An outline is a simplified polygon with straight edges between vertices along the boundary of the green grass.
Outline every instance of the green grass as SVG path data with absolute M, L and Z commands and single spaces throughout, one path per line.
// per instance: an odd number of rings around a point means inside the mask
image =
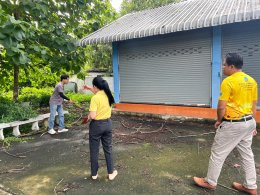
M 5 138 L 6 139 L 0 141 L 0 144 L 1 142 L 3 146 L 8 148 L 10 147 L 12 143 L 21 143 L 26 142 L 30 140 L 33 140 L 33 138 L 29 137 L 25 138 L 13 137 L 9 137 Z

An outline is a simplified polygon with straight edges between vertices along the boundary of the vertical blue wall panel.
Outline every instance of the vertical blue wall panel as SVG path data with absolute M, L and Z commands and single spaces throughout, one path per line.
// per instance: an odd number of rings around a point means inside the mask
M 212 103 L 211 107 L 213 108 L 217 108 L 219 94 L 220 94 L 221 73 L 222 69 L 222 57 L 221 53 L 222 47 L 222 31 L 220 26 L 218 27 L 213 27 L 213 36 L 212 55 Z
M 118 53 L 119 55 L 118 50 L 118 44 L 117 42 L 113 42 L 112 44 L 113 52 L 113 59 L 112 57 L 113 63 L 113 69 L 114 85 L 114 95 L 115 103 L 119 103 L 120 102 L 119 85 L 119 58 Z

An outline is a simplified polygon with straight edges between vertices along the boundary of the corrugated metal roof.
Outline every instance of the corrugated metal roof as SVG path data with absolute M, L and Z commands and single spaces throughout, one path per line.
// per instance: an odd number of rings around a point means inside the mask
M 157 8 L 134 13 L 128 14 L 122 17 L 79 41 L 81 46 L 88 44 L 106 43 L 151 36 L 162 34 L 201 28 L 226 24 L 260 19 L 260 0 L 190 0 L 182 2 L 168 5 Z

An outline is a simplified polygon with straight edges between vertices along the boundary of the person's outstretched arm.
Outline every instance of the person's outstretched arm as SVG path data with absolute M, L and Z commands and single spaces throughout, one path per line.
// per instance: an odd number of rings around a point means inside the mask
M 59 92 L 59 94 L 63 99 L 68 100 L 71 104 L 72 102 L 72 100 L 66 96 L 65 96 L 63 92 Z
M 90 90 L 93 94 L 94 92 L 93 87 L 92 87 L 88 85 L 84 85 L 83 88 L 83 89 L 88 90 Z

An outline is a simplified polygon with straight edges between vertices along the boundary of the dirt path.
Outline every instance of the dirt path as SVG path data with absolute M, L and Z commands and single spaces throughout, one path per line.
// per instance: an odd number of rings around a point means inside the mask
M 14 144 L 11 148 L 7 150 L 8 154 L 2 149 L 0 152 L 0 183 L 3 188 L 14 194 L 39 195 L 62 194 L 75 194 L 79 195 L 92 194 L 196 194 L 213 194 L 218 195 L 241 194 L 219 186 L 215 192 L 206 191 L 195 186 L 192 181 L 192 176 L 205 176 L 208 164 L 210 149 L 214 136 L 212 124 L 204 124 L 196 122 L 168 121 L 144 117 L 123 116 L 117 115 L 113 117 L 113 139 L 115 166 L 119 173 L 118 177 L 112 182 L 108 181 L 107 177 L 104 157 L 103 152 L 100 152 L 100 169 L 99 173 L 100 177 L 97 181 L 93 181 L 89 178 L 90 170 L 88 140 L 88 126 L 73 126 L 69 132 L 52 136 L 47 134 L 41 135 L 36 135 L 32 141 L 25 143 Z M 242 171 L 240 167 L 234 168 L 235 164 L 240 164 L 237 152 L 235 151 L 227 158 L 219 180 L 220 184 L 229 187 L 233 181 L 242 181 Z M 258 179 L 260 179 L 260 135 L 254 139 L 253 147 L 256 161 Z M 16 156 L 8 155 L 12 154 Z

